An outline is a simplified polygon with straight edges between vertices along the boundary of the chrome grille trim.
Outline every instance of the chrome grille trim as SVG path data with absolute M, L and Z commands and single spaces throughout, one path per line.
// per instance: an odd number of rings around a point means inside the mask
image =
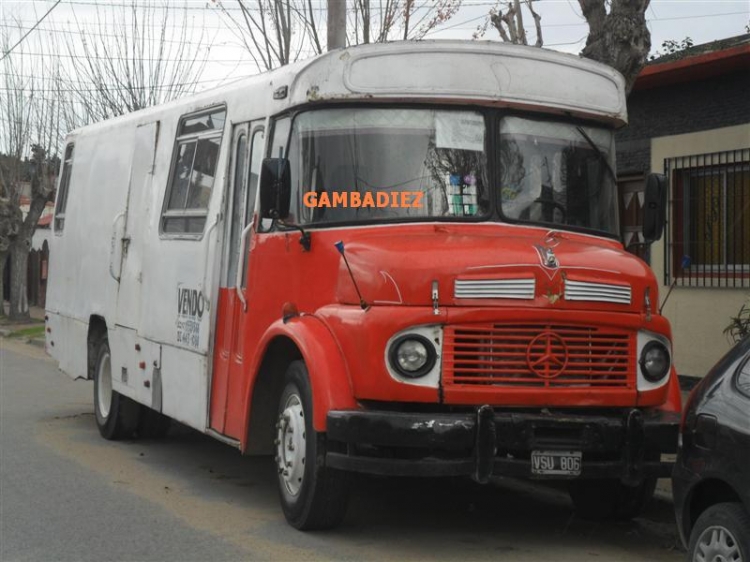
M 535 297 L 535 278 L 512 279 L 494 279 L 466 280 L 456 279 L 454 286 L 454 298 L 479 299 L 501 298 L 504 299 L 522 299 L 533 300 Z
M 443 369 L 443 388 L 448 389 L 471 386 L 480 387 L 561 388 L 634 389 L 636 372 L 635 339 L 630 331 L 624 329 L 576 325 L 483 323 L 479 324 L 447 325 L 444 329 L 442 365 Z M 530 364 L 529 354 L 537 357 L 545 352 L 564 360 L 563 371 L 550 377 L 544 377 L 535 372 Z M 544 338 L 545 333 L 553 336 L 548 343 Z
M 630 286 L 588 282 L 565 279 L 564 297 L 566 301 L 587 301 L 606 302 L 629 305 L 632 301 L 632 291 Z

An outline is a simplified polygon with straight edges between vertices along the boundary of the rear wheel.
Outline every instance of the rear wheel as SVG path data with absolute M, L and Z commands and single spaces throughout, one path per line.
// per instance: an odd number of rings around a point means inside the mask
M 629 520 L 639 515 L 652 498 L 656 485 L 656 479 L 650 478 L 635 486 L 629 486 L 616 479 L 592 480 L 574 480 L 569 485 L 569 493 L 574 505 L 576 514 L 585 519 L 596 520 Z
M 740 503 L 721 503 L 710 507 L 700 515 L 691 534 L 688 555 L 688 561 L 693 562 L 750 562 L 750 517 Z
M 285 517 L 292 526 L 301 530 L 311 530 L 333 528 L 341 522 L 346 512 L 349 488 L 349 477 L 348 473 L 325 467 L 326 444 L 324 435 L 316 432 L 312 424 L 312 394 L 306 367 L 303 361 L 294 361 L 286 372 L 286 385 L 279 404 L 276 445 L 276 459 L 280 500 Z
M 138 423 L 140 408 L 138 404 L 113 390 L 112 377 L 111 355 L 107 336 L 103 335 L 98 342 L 94 375 L 94 400 L 96 421 L 100 434 L 106 439 L 111 440 L 132 437 Z

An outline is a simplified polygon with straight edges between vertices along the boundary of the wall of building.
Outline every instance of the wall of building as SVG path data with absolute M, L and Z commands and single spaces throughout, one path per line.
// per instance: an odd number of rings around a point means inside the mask
M 50 244 L 51 234 L 51 228 L 49 227 L 44 228 L 38 227 L 35 231 L 32 238 L 32 250 L 41 250 L 45 241 L 46 241 L 48 245 Z
M 628 98 L 629 125 L 617 132 L 617 175 L 647 173 L 652 160 L 650 152 L 652 138 L 727 127 L 750 122 L 750 104 L 747 99 L 750 88 L 750 72 L 742 71 L 691 82 L 674 84 L 662 87 L 643 90 L 634 90 Z
M 672 324 L 675 362 L 679 375 L 703 376 L 724 353 L 731 347 L 731 343 L 723 332 L 731 318 L 750 297 L 750 290 L 725 288 L 717 289 L 675 287 L 663 311 Z M 664 173 L 664 160 L 669 158 L 732 150 L 750 146 L 750 117 L 744 124 L 699 132 L 652 138 L 650 145 L 650 169 L 654 172 Z M 664 284 L 664 265 L 665 245 L 663 238 L 651 247 L 651 265 L 659 283 Z M 660 303 L 664 299 L 670 287 L 661 285 L 660 290 Z

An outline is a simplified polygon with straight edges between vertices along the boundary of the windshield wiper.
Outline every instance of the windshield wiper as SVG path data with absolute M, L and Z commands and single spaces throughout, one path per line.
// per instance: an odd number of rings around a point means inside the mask
M 616 185 L 617 185 L 617 176 L 615 172 L 611 166 L 606 155 L 594 142 L 581 126 L 576 126 L 576 129 L 578 132 L 587 142 L 595 152 L 597 156 L 604 164 L 609 173 Z

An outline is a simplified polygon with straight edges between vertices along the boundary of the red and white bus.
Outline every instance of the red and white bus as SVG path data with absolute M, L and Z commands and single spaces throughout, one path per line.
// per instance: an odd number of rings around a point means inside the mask
M 424 41 L 361 46 L 337 51 L 197 95 L 76 130 L 68 135 L 56 203 L 47 305 L 48 351 L 69 376 L 94 380 L 94 404 L 99 431 L 107 439 L 165 433 L 172 418 L 250 454 L 270 454 L 275 460 L 282 507 L 289 524 L 301 529 L 330 528 L 344 518 L 351 471 L 383 475 L 468 476 L 485 483 L 494 475 L 567 480 L 577 511 L 593 518 L 635 516 L 672 465 L 661 457 L 675 451 L 681 395 L 672 362 L 670 325 L 658 312 L 657 282 L 647 264 L 622 249 L 614 171 L 614 130 L 626 124 L 624 81 L 613 69 L 581 58 L 540 49 L 493 43 Z M 663 178 L 650 177 L 646 195 L 645 236 L 657 239 L 663 226 Z

